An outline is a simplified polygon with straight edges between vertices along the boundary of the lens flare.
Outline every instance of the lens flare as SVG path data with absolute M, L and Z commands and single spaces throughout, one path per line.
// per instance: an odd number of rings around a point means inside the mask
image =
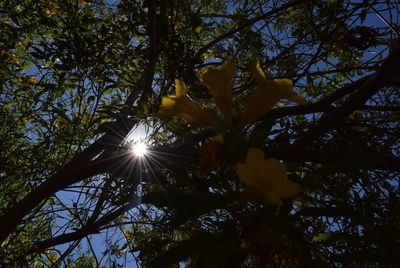
M 133 144 L 132 150 L 134 154 L 135 155 L 139 157 L 143 157 L 147 152 L 147 145 L 143 142 L 140 142 Z

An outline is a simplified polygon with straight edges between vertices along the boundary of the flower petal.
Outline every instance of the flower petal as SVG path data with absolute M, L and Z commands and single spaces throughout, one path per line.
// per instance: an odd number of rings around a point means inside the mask
M 249 174 L 252 174 L 252 170 L 250 166 L 239 162 L 239 163 L 236 164 L 236 171 L 240 180 L 244 182 L 247 186 L 247 184 L 252 184 L 251 175 Z
M 282 205 L 282 201 L 280 197 L 277 196 L 272 193 L 267 193 L 265 194 L 268 199 L 268 200 L 277 205 Z
M 263 151 L 255 148 L 248 149 L 248 151 L 245 163 L 237 163 L 236 170 L 239 178 L 245 185 L 246 192 L 258 192 L 258 194 L 263 196 L 271 202 L 278 205 L 282 204 L 281 198 L 289 197 L 293 196 L 301 191 L 300 187 L 298 184 L 287 179 L 287 170 L 284 164 L 275 159 L 271 158 L 265 160 Z
M 179 97 L 187 94 L 188 90 L 188 89 L 187 85 L 183 81 L 179 79 L 175 79 L 175 88 L 176 96 Z
M 252 123 L 261 117 L 275 105 L 280 99 L 277 98 L 267 90 L 258 86 L 257 86 L 254 92 L 250 95 L 245 103 L 245 109 L 241 120 L 238 126 L 241 128 L 248 124 Z
M 286 165 L 273 158 L 270 158 L 264 161 L 264 167 L 269 171 L 269 175 L 275 179 L 275 180 L 279 180 L 281 178 L 286 178 L 287 174 L 287 170 Z
M 175 105 L 177 97 L 175 96 L 168 96 L 162 98 L 162 102 L 159 108 L 159 112 L 158 112 L 157 116 L 163 119 L 166 119 L 175 115 Z
M 206 126 L 211 124 L 212 120 L 212 116 L 189 98 L 186 94 L 188 90 L 187 85 L 183 81 L 179 79 L 175 79 L 175 83 L 176 96 L 170 96 L 162 98 L 162 102 L 159 108 L 158 116 L 162 119 L 167 119 L 173 116 L 177 116 L 191 122 Z
M 301 190 L 300 186 L 296 183 L 287 179 L 283 180 L 281 180 L 279 184 L 277 186 L 274 191 L 275 194 L 281 197 L 290 197 L 295 195 L 299 193 Z
M 175 96 L 170 96 L 166 97 L 163 97 L 162 100 L 162 104 L 161 104 L 164 110 L 165 109 L 169 110 L 173 109 L 176 102 L 177 97 Z
M 266 77 L 264 71 L 261 69 L 259 61 L 258 61 L 251 63 L 249 70 L 252 74 L 258 83 L 264 81 L 262 80 L 266 80 Z
M 199 71 L 199 79 L 208 87 L 210 94 L 211 94 L 220 110 L 226 118 L 230 120 L 232 116 L 232 88 L 231 84 L 235 71 L 235 65 L 230 62 L 226 62 L 218 69 L 211 67 L 204 68 Z
M 245 164 L 239 163 L 238 163 L 236 167 L 239 177 L 242 181 L 248 185 L 260 186 L 260 181 L 264 179 L 258 175 L 263 172 L 262 171 L 264 159 L 264 153 L 262 150 L 255 148 L 250 148 L 248 151 L 245 162 Z
M 242 127 L 246 125 L 252 123 L 261 117 L 271 109 L 276 103 L 282 99 L 287 99 L 290 101 L 295 102 L 299 104 L 306 104 L 307 102 L 304 97 L 299 95 L 293 91 L 293 84 L 290 80 L 286 79 L 278 79 L 268 80 L 265 74 L 260 67 L 259 62 L 257 62 L 250 67 L 250 71 L 257 81 L 257 85 L 254 91 L 248 98 L 245 105 L 245 110 L 241 121 L 240 122 L 239 126 Z
M 295 94 L 289 97 L 288 99 L 289 101 L 294 102 L 301 105 L 304 105 L 309 103 L 304 97 L 296 93 Z
M 232 79 L 234 75 L 236 69 L 235 65 L 231 62 L 226 62 L 222 64 L 221 69 L 223 71 L 227 74 L 226 75 Z
M 185 95 L 185 96 L 178 97 L 175 106 L 176 116 L 183 118 L 188 121 L 191 122 L 206 126 L 211 124 L 212 120 L 212 116 L 207 112 L 201 108 L 198 104 L 194 103 L 190 98 Z
M 250 165 L 248 164 L 261 165 L 262 167 L 264 160 L 264 153 L 261 149 L 255 148 L 251 148 L 249 149 L 248 150 L 246 160 L 246 164 Z

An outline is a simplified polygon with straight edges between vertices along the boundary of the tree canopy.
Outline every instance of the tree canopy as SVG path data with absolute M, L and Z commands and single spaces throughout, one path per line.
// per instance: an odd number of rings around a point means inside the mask
M 400 122 L 400 38 L 399 33 L 400 5 L 397 1 L 285 0 L 248 1 L 150 0 L 2 0 L 0 7 L 0 267 L 133 267 L 135 263 L 141 267 L 395 267 L 400 256 L 399 126 Z M 147 150 L 140 146 L 131 136 L 139 129 L 143 129 Z

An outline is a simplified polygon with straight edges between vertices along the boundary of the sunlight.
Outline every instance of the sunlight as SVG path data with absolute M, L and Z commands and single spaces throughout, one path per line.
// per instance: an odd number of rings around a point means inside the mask
M 135 155 L 139 157 L 143 157 L 147 152 L 147 147 L 146 143 L 142 142 L 136 142 L 138 143 L 134 143 L 132 147 L 132 150 Z

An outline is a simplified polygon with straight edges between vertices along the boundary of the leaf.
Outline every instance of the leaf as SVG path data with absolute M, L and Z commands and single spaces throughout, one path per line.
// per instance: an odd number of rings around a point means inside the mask
M 315 242 L 320 242 L 328 240 L 333 237 L 332 233 L 326 233 L 324 234 L 320 234 L 313 237 L 312 241 Z
M 87 103 L 93 102 L 95 100 L 95 96 L 91 95 L 93 96 L 89 96 L 87 100 Z
M 78 0 L 78 3 L 84 5 L 89 5 L 89 6 L 93 4 L 84 0 Z
M 9 239 L 8 238 L 6 239 L 1 243 L 0 247 L 4 247 L 9 243 Z
M 356 242 L 360 239 L 357 237 L 346 233 L 340 232 L 327 232 L 329 233 L 325 233 L 314 236 L 312 240 L 314 242 L 322 242 L 326 243 L 331 242 L 339 242 L 343 243 L 348 242 Z

